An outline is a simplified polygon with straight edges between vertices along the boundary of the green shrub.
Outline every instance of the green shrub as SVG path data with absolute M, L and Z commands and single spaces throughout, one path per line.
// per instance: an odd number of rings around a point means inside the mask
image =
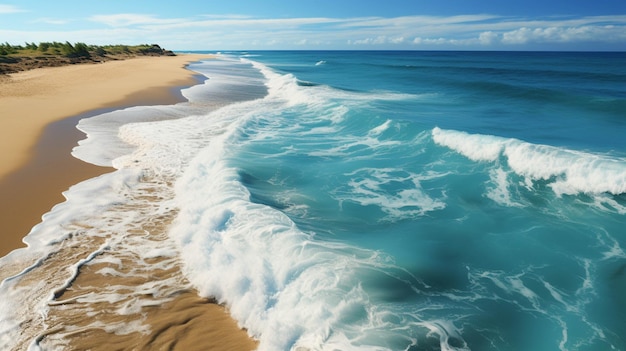
M 76 43 L 73 45 L 67 41 L 65 44 L 62 44 L 61 50 L 65 56 L 69 58 L 73 58 L 90 57 L 89 48 L 85 43 Z
M 39 51 L 44 52 L 46 52 L 51 45 L 51 43 L 45 42 L 41 42 L 38 47 Z

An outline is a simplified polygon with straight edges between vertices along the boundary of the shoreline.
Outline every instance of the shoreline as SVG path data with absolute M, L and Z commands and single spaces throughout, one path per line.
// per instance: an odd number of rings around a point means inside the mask
M 22 238 L 28 234 L 32 227 L 41 221 L 41 216 L 57 204 L 65 200 L 61 193 L 78 182 L 106 173 L 112 169 L 88 164 L 71 156 L 70 151 L 85 135 L 75 127 L 78 120 L 116 109 L 142 105 L 174 104 L 185 100 L 179 90 L 198 83 L 197 74 L 184 68 L 187 64 L 209 55 L 182 55 L 170 57 L 133 58 L 121 61 L 113 61 L 98 65 L 84 65 L 41 68 L 9 75 L 11 82 L 0 82 L 0 148 L 9 151 L 0 154 L 0 222 L 4 223 L 0 245 L 0 258 L 13 250 L 23 247 Z M 79 81 L 84 76 L 91 76 L 93 80 Z M 117 70 L 128 75 L 114 77 Z M 148 77 L 145 85 L 141 85 L 143 77 Z M 135 80 L 130 84 L 125 84 L 125 80 Z M 161 80 L 156 74 L 163 74 Z
M 0 181 L 8 174 L 22 166 L 29 158 L 29 153 L 33 144 L 38 140 L 44 127 L 52 122 L 103 108 L 116 108 L 146 101 L 150 104 L 174 103 L 182 100 L 172 98 L 171 90 L 176 87 L 193 85 L 195 73 L 184 68 L 189 63 L 210 55 L 191 55 L 149 57 L 138 57 L 125 60 L 104 62 L 100 64 L 73 65 L 47 68 L 40 68 L 7 75 L 0 84 L 0 146 L 5 150 L 15 150 L 15 152 L 0 154 Z
M 10 91 L 10 83 L 0 82 L 0 144 L 6 150 L 12 150 L 11 155 L 0 155 L 0 218 L 5 224 L 0 243 L 0 257 L 23 246 L 22 239 L 54 205 L 64 201 L 62 193 L 74 184 L 110 172 L 112 168 L 94 166 L 73 157 L 69 152 L 85 135 L 75 127 L 80 119 L 131 106 L 164 105 L 186 101 L 180 93 L 181 88 L 196 85 L 199 80 L 196 73 L 185 68 L 188 64 L 210 55 L 183 55 L 172 57 L 138 58 L 95 65 L 71 66 L 37 69 L 12 75 L 17 81 L 19 87 L 32 89 Z M 51 339 L 65 335 L 69 337 L 68 341 L 96 349 L 112 342 L 127 348 L 173 346 L 209 346 L 218 350 L 238 349 L 245 350 L 255 349 L 257 345 L 228 313 L 227 308 L 200 296 L 185 283 L 171 301 L 161 306 L 147 307 L 143 325 L 150 326 L 151 332 L 145 335 L 131 334 L 127 336 L 93 331 L 88 334 L 66 334 L 63 329 L 68 317 L 60 314 L 50 305 L 50 315 L 42 325 L 59 322 L 54 328 L 34 332 Z M 64 264 L 83 254 L 71 245 L 27 274 L 25 281 L 48 281 L 48 277 L 60 277 L 66 274 Z M 78 287 L 83 278 L 108 287 L 111 278 L 81 269 L 76 278 Z M 88 318 L 84 322 L 86 328 L 94 319 Z M 26 340 L 32 331 L 24 329 Z M 164 227 L 157 231 L 165 235 L 166 231 Z M 0 266 L 0 277 L 7 278 L 3 272 Z M 89 247 L 90 243 L 85 241 L 81 246 Z M 77 316 L 86 316 L 79 309 Z M 180 275 L 178 267 L 172 274 Z M 129 262 L 129 270 L 136 265 Z M 65 75 L 63 81 L 54 81 Z M 94 304 L 95 309 L 103 308 Z M 26 313 L 31 312 L 24 306 Z

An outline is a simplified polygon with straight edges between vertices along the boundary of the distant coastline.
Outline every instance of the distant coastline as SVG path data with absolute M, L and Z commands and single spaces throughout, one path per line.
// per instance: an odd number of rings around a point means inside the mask
M 78 43 L 42 42 L 38 44 L 33 43 L 21 45 L 0 44 L 0 76 L 38 68 L 63 66 L 77 64 L 89 64 L 120 60 L 144 56 L 177 56 L 173 51 L 163 49 L 159 44 L 147 44 L 130 46 L 126 45 L 111 45 L 101 46 Z

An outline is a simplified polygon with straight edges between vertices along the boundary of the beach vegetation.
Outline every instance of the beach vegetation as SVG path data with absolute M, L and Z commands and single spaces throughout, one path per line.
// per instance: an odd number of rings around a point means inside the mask
M 23 45 L 13 45 L 7 42 L 0 44 L 0 75 L 42 67 L 60 66 L 69 64 L 94 62 L 94 63 L 112 60 L 118 60 L 130 58 L 136 56 L 174 56 L 174 52 L 161 48 L 158 44 L 124 45 L 91 45 L 81 42 L 74 43 L 53 41 L 49 42 L 31 43 L 27 42 Z
M 132 54 L 132 51 L 131 51 L 129 46 L 125 45 L 109 45 L 101 47 L 105 50 L 106 54 L 116 55 L 128 55 Z
M 91 56 L 89 51 L 89 47 L 84 43 L 78 42 L 73 45 L 67 41 L 62 47 L 61 50 L 64 56 L 70 58 L 87 58 Z
M 50 42 L 31 43 L 27 42 L 23 45 L 13 45 L 7 42 L 0 44 L 0 55 L 31 56 L 36 56 L 42 54 L 63 56 L 69 58 L 88 58 L 92 56 L 100 56 L 98 57 L 122 55 L 124 56 L 147 55 L 173 55 L 173 53 L 162 48 L 157 44 L 144 44 L 131 46 L 127 45 L 106 45 L 102 46 L 96 45 L 90 45 L 80 42 L 75 43 L 54 41 Z
M 46 42 L 43 42 L 38 45 L 38 50 L 43 53 L 46 53 L 48 50 L 50 46 L 50 43 Z
M 106 50 L 102 47 L 98 46 L 91 46 L 90 49 L 90 51 L 94 51 L 92 52 L 97 56 L 103 57 L 107 54 Z
M 30 50 L 36 50 L 38 49 L 38 45 L 33 42 L 34 43 L 30 43 L 26 42 L 25 45 L 25 49 Z
M 17 53 L 20 49 L 24 49 L 20 46 L 14 46 L 6 42 L 7 43 L 0 44 L 0 55 L 4 55 L 3 56 Z

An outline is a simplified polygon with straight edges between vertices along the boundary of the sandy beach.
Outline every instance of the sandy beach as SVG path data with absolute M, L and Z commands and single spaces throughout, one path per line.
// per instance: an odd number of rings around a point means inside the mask
M 78 120 L 106 110 L 139 105 L 171 104 L 182 100 L 179 89 L 196 83 L 197 79 L 191 71 L 184 69 L 185 65 L 202 57 L 198 55 L 181 55 L 172 57 L 146 57 L 111 62 L 38 69 L 0 77 L 0 147 L 4 150 L 0 155 L 0 213 L 3 229 L 0 245 L 0 257 L 22 246 L 21 240 L 51 207 L 64 200 L 61 193 L 75 183 L 113 170 L 87 164 L 72 157 L 70 151 L 77 141 L 85 137 L 75 127 Z M 171 349 L 252 350 L 257 346 L 228 314 L 223 307 L 199 296 L 182 277 L 176 262 L 161 279 L 181 279 L 181 289 L 172 293 L 167 303 L 142 310 L 143 324 L 150 326 L 151 332 L 146 334 L 115 335 L 86 329 L 85 333 L 63 333 L 63 324 L 69 321 L 76 325 L 89 325 L 92 320 L 74 321 L 81 313 L 69 316 L 66 305 L 56 311 L 53 307 L 46 323 L 56 326 L 51 330 L 36 330 L 32 332 L 54 341 L 55 334 L 66 337 L 74 349 L 105 349 L 114 343 L 116 349 Z M 29 280 L 49 274 L 57 258 L 62 266 L 64 255 L 79 256 L 81 252 L 68 247 L 47 265 L 34 269 Z M 99 275 L 86 269 L 79 274 L 76 281 L 88 280 L 92 287 L 107 287 L 108 283 Z M 12 267 L 1 267 L 0 280 L 11 274 Z M 154 232 L 164 236 L 168 222 L 157 228 L 153 228 Z M 56 297 L 63 298 L 72 293 L 71 288 Z M 84 243 L 84 250 L 101 243 Z M 147 276 L 154 277 L 153 271 Z M 20 349 L 19 341 L 15 349 Z
M 9 225 L 2 234 L 0 245 L 0 257 L 21 245 L 21 239 L 53 205 L 64 200 L 61 193 L 74 183 L 108 171 L 102 168 L 89 165 L 74 159 L 69 152 L 84 135 L 74 128 L 78 120 L 63 122 L 69 118 L 81 115 L 85 117 L 100 109 L 121 108 L 131 106 L 175 103 L 183 99 L 175 88 L 195 84 L 193 72 L 181 68 L 201 56 L 180 55 L 172 57 L 145 57 L 94 65 L 77 65 L 31 70 L 0 78 L 0 147 L 3 151 L 0 156 L 0 221 Z

